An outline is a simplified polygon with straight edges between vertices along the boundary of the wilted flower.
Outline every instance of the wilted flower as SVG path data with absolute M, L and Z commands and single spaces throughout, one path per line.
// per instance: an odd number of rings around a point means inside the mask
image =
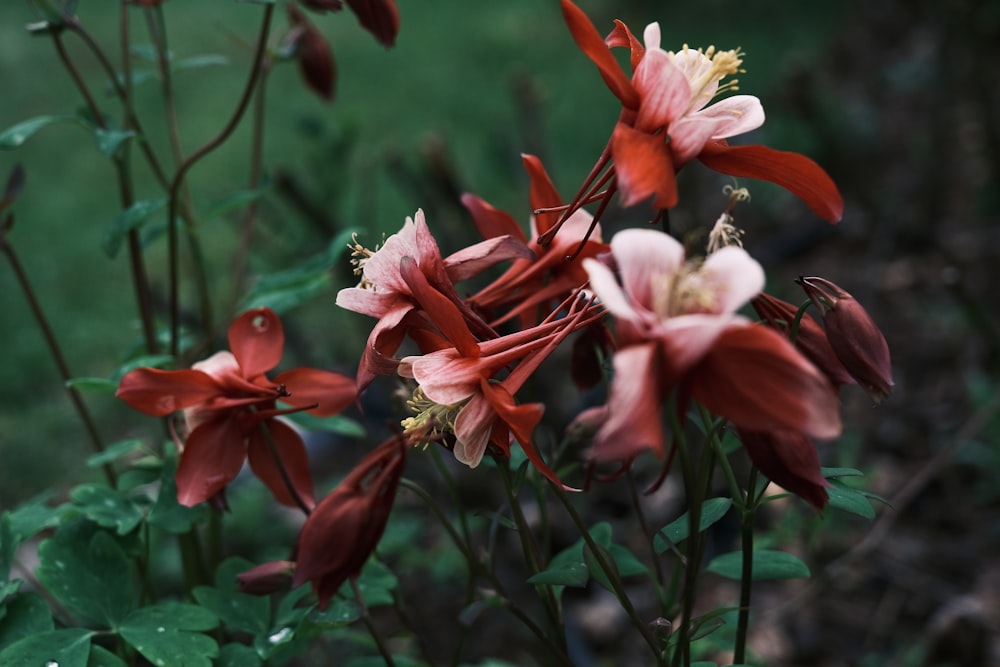
M 375 549 L 385 529 L 403 470 L 407 446 L 401 437 L 392 437 L 363 458 L 333 492 L 320 502 L 306 520 L 299 534 L 296 549 L 296 567 L 293 585 L 298 586 L 309 581 L 318 598 L 320 608 L 325 608 L 344 582 L 359 575 L 364 564 Z
M 797 281 L 822 314 L 827 337 L 833 350 L 845 368 L 872 397 L 877 403 L 891 394 L 893 385 L 890 353 L 888 345 L 881 331 L 867 312 L 850 294 L 832 282 L 818 277 L 800 277 Z
M 229 328 L 229 351 L 220 352 L 186 370 L 135 369 L 122 378 L 116 395 L 137 410 L 159 418 L 183 409 L 188 429 L 176 475 L 179 503 L 190 506 L 211 498 L 235 478 L 247 458 L 254 473 L 269 487 L 279 502 L 296 507 L 300 500 L 308 507 L 313 506 L 313 490 L 306 451 L 298 432 L 274 417 L 301 410 L 317 416 L 333 416 L 356 400 L 355 381 L 343 375 L 311 368 L 298 368 L 278 374 L 272 381 L 264 374 L 280 363 L 285 338 L 280 320 L 273 311 L 263 308 L 245 312 Z M 291 405 L 292 409 L 276 409 L 276 400 Z M 294 494 L 287 487 L 282 469 L 294 487 Z

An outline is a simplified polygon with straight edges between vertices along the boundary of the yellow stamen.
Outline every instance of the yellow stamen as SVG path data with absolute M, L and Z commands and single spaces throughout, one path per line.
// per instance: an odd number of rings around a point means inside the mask
M 350 261 L 353 266 L 353 273 L 357 276 L 362 276 L 357 288 L 374 288 L 373 284 L 363 277 L 364 264 L 374 255 L 385 241 L 385 235 L 383 235 L 381 244 L 377 244 L 373 250 L 370 250 L 361 245 L 357 237 L 357 233 L 353 233 L 351 238 L 352 242 L 346 245 L 351 251 L 351 259 Z
M 716 312 L 718 308 L 718 300 L 711 273 L 705 269 L 699 260 L 687 264 L 671 276 L 660 276 L 657 282 L 665 280 L 666 284 L 654 284 L 653 289 L 654 298 L 653 309 L 658 316 L 664 319 L 681 315 Z
M 456 404 L 439 404 L 427 398 L 422 389 L 418 386 L 406 403 L 408 407 L 414 416 L 403 419 L 401 425 L 404 435 L 413 446 L 422 446 L 425 450 L 432 441 L 439 440 L 442 435 L 449 433 L 454 433 L 457 416 L 466 401 Z
M 710 86 L 719 82 L 727 76 L 747 72 L 741 67 L 745 53 L 741 48 L 719 51 L 712 45 L 705 49 L 699 48 L 697 52 L 710 60 L 710 66 L 702 72 L 692 72 L 684 71 L 688 75 L 692 93 L 692 102 L 700 108 L 709 100 L 701 100 L 704 93 Z M 738 79 L 732 79 L 719 85 L 712 96 L 713 98 L 725 92 L 733 92 L 739 90 Z M 684 55 L 686 61 L 688 57 L 687 53 L 692 49 L 685 43 L 681 51 Z

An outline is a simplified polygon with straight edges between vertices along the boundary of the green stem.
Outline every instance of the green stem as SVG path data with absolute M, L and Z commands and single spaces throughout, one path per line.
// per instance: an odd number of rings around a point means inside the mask
M 351 586 L 357 600 L 362 609 L 362 614 L 361 618 L 374 642 L 387 667 L 395 667 L 395 663 L 392 654 L 373 621 L 370 613 L 359 588 L 356 579 L 352 577 L 350 580 Z
M 179 322 L 180 318 L 179 281 L 179 260 L 177 235 L 177 215 L 180 191 L 187 173 L 197 162 L 223 144 L 235 130 L 248 107 L 262 69 L 262 65 L 275 5 L 269 3 L 264 9 L 261 26 L 249 76 L 240 99 L 229 120 L 217 136 L 192 153 L 178 168 L 169 188 L 168 197 L 168 272 L 171 352 L 176 358 L 179 350 Z
M 88 435 L 95 453 L 102 453 L 105 448 L 94 421 L 80 393 L 68 383 L 73 377 L 50 324 L 42 309 L 26 273 L 6 235 L 9 225 L 5 224 L 6 229 L 0 230 L 0 249 L 6 256 L 13 270 L 53 359 L 72 403 Z M 116 486 L 117 478 L 114 470 L 109 462 L 101 467 L 110 486 Z M 13 219 L 8 215 L 8 222 Z
M 505 590 L 503 583 L 490 568 L 486 567 L 473 553 L 469 545 L 464 541 L 432 497 L 418 484 L 406 478 L 401 478 L 400 486 L 413 492 L 420 498 L 436 517 L 455 545 L 460 550 L 468 565 L 471 573 L 478 573 L 489 581 L 498 596 L 509 601 L 510 599 Z M 515 604 L 507 604 L 503 607 L 509 611 L 549 649 L 560 665 L 567 667 L 573 667 L 564 647 L 555 642 L 528 614 Z
M 649 552 L 655 575 L 652 580 L 660 607 L 662 613 L 666 614 L 668 606 L 665 590 L 665 579 L 660 557 L 655 548 L 653 536 L 655 532 L 650 529 L 641 501 L 635 478 L 630 468 L 627 474 L 630 497 L 632 504 Z
M 758 472 L 756 467 L 752 467 L 747 487 L 748 500 L 746 508 L 742 514 L 741 527 L 741 544 L 742 556 L 740 590 L 740 601 L 738 614 L 737 629 L 734 651 L 734 663 L 740 664 L 745 662 L 746 646 L 748 633 L 752 586 L 754 538 L 753 526 L 755 514 L 760 498 L 754 498 L 757 482 Z
M 556 484 L 552 483 L 552 487 L 556 496 L 564 507 L 583 538 L 588 549 L 596 562 L 611 584 L 614 593 L 634 626 L 649 646 L 656 658 L 656 665 L 665 665 L 662 647 L 648 625 L 639 615 L 625 589 L 619 573 L 612 563 L 606 558 L 606 552 L 593 538 L 585 522 L 567 497 L 565 492 Z
M 517 531 L 525 560 L 532 574 L 537 574 L 544 569 L 532 531 L 523 512 L 523 508 L 517 498 L 509 465 L 509 459 L 505 458 L 495 457 L 495 461 L 500 472 L 513 518 L 517 527 Z M 551 624 L 558 637 L 560 644 L 565 645 L 564 624 L 560 605 L 550 585 L 540 584 L 535 587 L 541 597 Z

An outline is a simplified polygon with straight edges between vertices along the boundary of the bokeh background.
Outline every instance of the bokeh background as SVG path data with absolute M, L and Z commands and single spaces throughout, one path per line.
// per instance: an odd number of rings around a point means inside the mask
M 1000 401 L 1000 62 L 1000 3 L 995 0 L 839 0 L 682 3 L 580 0 L 602 31 L 620 17 L 638 32 L 646 21 L 660 20 L 666 45 L 742 47 L 747 55 L 740 90 L 762 98 L 768 122 L 746 140 L 805 153 L 823 165 L 840 185 L 848 208 L 837 227 L 816 220 L 802 203 L 774 186 L 747 181 L 753 200 L 736 210 L 749 249 L 768 270 L 770 292 L 797 299 L 791 281 L 798 275 L 824 275 L 853 293 L 880 323 L 893 351 L 896 392 L 878 408 L 856 387 L 843 391 L 847 432 L 841 442 L 821 448 L 824 463 L 863 469 L 866 488 L 890 500 L 874 521 L 828 515 L 819 529 L 803 528 L 814 580 L 796 587 L 762 588 L 755 651 L 773 665 L 1000 665 Z M 519 153 L 539 154 L 566 197 L 573 193 L 606 142 L 617 112 L 615 100 L 568 35 L 555 0 L 401 2 L 402 29 L 395 49 L 382 49 L 345 13 L 315 19 L 331 41 L 340 71 L 335 102 L 329 106 L 305 91 L 293 64 L 280 66 L 270 78 L 265 167 L 272 188 L 264 199 L 251 273 L 262 276 L 310 259 L 346 228 L 364 230 L 373 242 L 421 207 L 449 251 L 475 238 L 457 195 L 469 190 L 525 220 L 528 213 Z M 28 174 L 10 237 L 77 376 L 108 377 L 140 338 L 124 254 L 109 259 L 100 248 L 102 235 L 119 211 L 111 166 L 88 133 L 70 123 L 48 127 L 16 150 L 0 150 L 0 179 L 20 162 Z M 11 270 L 0 268 L 0 505 L 5 510 L 50 488 L 60 494 L 87 475 L 85 438 Z M 244 81 L 260 7 L 229 1 L 173 0 L 164 6 L 175 56 L 220 55 L 218 65 L 178 72 L 175 81 L 184 145 L 189 151 L 216 133 Z M 46 37 L 29 35 L 24 25 L 36 19 L 28 2 L 0 2 L 0 130 L 38 115 L 75 113 L 81 102 Z M 290 345 L 286 362 L 353 370 L 370 322 L 336 310 L 335 290 L 352 283 L 346 260 L 288 322 Z M 192 171 L 193 198 L 202 207 L 246 187 L 249 138 L 245 122 L 231 142 Z M 682 174 L 682 202 L 671 218 L 682 233 L 715 221 L 725 201 L 721 188 L 731 181 L 693 165 Z M 235 213 L 207 221 L 203 233 L 211 266 L 225 276 L 240 225 Z M 79 18 L 108 49 L 115 45 L 117 3 L 82 1 Z M 86 399 L 112 440 L 142 423 L 107 394 Z M 104 87 L 96 61 L 76 42 L 67 38 L 73 59 L 98 92 Z M 154 77 L 136 88 L 139 114 L 155 119 L 160 92 Z M 163 241 L 148 252 L 155 290 L 165 294 Z M 642 223 L 650 211 L 613 211 L 605 227 Z M 162 127 L 148 121 L 150 143 L 168 155 Z M 139 191 L 153 192 L 151 178 L 139 169 Z M 140 51 L 133 66 L 152 70 Z M 816 518 L 794 509 L 803 525 Z M 138 20 L 135 42 L 146 41 Z M 286 30 L 279 19 L 273 42 Z

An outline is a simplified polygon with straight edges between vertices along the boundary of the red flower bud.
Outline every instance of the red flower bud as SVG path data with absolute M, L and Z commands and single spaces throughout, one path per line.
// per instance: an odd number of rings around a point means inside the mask
M 332 101 L 335 92 L 336 66 L 331 49 L 325 37 L 306 17 L 292 1 L 286 7 L 289 20 L 292 26 L 292 32 L 290 37 L 299 66 L 300 71 L 308 87 L 327 101 Z
M 348 4 L 357 17 L 361 26 L 371 33 L 380 43 L 386 46 L 393 46 L 399 30 L 400 19 L 394 0 L 347 0 Z
M 844 367 L 832 348 L 821 325 L 807 313 L 803 313 L 796 330 L 793 342 L 796 348 L 824 374 L 835 387 L 847 384 L 853 384 L 855 380 Z M 799 309 L 794 305 L 763 293 L 751 299 L 751 305 L 764 322 L 770 327 L 790 337 L 792 325 Z
M 340 11 L 343 6 L 342 0 L 302 0 L 302 4 L 307 8 L 318 13 L 323 13 L 327 11 Z
M 295 569 L 295 563 L 288 561 L 275 561 L 264 563 L 237 575 L 237 581 L 238 587 L 241 592 L 253 595 L 266 595 L 288 588 L 292 582 Z
M 801 285 L 809 297 L 822 313 L 827 338 L 839 360 L 860 385 L 865 388 L 875 401 L 879 402 L 891 393 L 893 385 L 889 347 L 881 331 L 864 308 L 846 291 L 826 279 L 815 277 L 800 277 L 796 282 Z
M 407 447 L 402 437 L 393 437 L 380 445 L 360 461 L 354 469 L 333 492 L 320 502 L 303 525 L 297 543 L 297 565 L 293 585 L 298 586 L 310 580 L 319 600 L 319 606 L 325 609 L 334 595 L 345 581 L 358 576 L 364 564 L 377 545 L 385 529 L 402 472 Z

